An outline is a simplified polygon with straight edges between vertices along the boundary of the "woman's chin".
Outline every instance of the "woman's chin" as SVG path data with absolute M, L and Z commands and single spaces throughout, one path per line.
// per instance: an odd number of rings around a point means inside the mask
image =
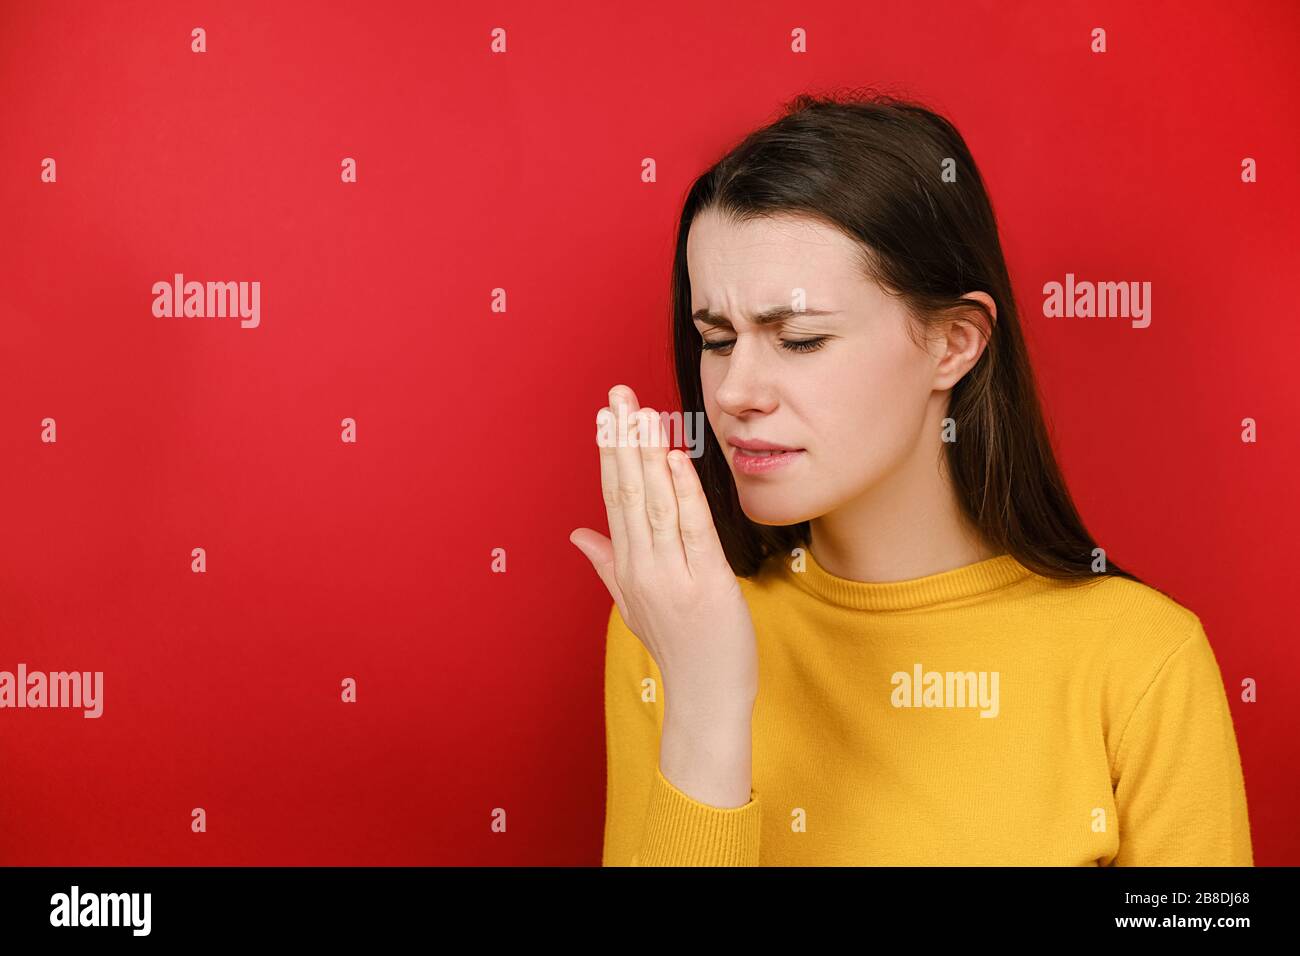
M 816 512 L 810 512 L 807 502 L 762 500 L 765 496 L 748 496 L 741 494 L 740 499 L 741 507 L 748 519 L 757 524 L 771 526 L 787 526 L 797 524 L 817 516 Z

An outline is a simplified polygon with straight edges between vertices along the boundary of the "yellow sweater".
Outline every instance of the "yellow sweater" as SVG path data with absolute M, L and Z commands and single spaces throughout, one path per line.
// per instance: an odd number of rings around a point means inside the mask
M 1148 586 L 1107 576 L 1074 589 L 1029 571 L 1007 554 L 946 572 L 903 582 L 867 583 L 831 576 L 804 550 L 795 558 L 773 557 L 754 578 L 738 578 L 755 622 L 760 672 L 753 722 L 753 785 L 749 804 L 734 808 L 709 807 L 675 788 L 658 769 L 665 692 L 657 666 L 614 606 L 608 622 L 605 673 L 607 797 L 602 865 L 874 865 L 1254 865 L 1245 789 L 1233 724 L 1218 664 L 1197 615 Z

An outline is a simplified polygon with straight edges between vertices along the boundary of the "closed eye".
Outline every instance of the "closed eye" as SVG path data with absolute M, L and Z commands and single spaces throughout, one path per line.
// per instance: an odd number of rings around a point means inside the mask
M 781 340 L 781 346 L 790 352 L 811 352 L 817 350 L 828 340 L 829 336 L 822 336 L 801 340 Z M 701 346 L 704 351 L 715 351 L 729 348 L 734 344 L 734 340 L 713 342 L 703 341 Z

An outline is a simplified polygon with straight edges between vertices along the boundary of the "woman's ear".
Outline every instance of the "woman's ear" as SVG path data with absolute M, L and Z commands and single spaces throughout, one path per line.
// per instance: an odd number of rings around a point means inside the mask
M 990 313 L 987 317 L 979 308 L 973 307 L 953 313 L 943 327 L 933 389 L 944 390 L 953 387 L 978 361 L 992 335 L 993 328 L 989 316 L 995 323 L 997 315 L 996 302 L 986 293 L 977 291 L 965 294 L 965 298 L 977 300 L 985 305 Z
M 989 294 L 980 291 L 967 293 L 962 298 L 974 299 L 984 304 L 987 308 L 989 313 L 988 318 L 980 310 L 972 308 L 968 313 L 968 317 L 979 325 L 986 339 L 991 339 L 993 330 L 990 320 L 995 324 L 997 317 L 997 307 L 995 302 Z

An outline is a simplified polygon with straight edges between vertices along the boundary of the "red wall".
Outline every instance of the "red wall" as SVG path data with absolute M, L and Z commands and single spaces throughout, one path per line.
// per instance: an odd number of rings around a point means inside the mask
M 580 525 L 603 528 L 593 416 L 616 381 L 663 409 L 673 396 L 666 333 L 671 230 L 685 186 L 728 145 L 801 90 L 874 84 L 927 100 L 962 129 L 991 189 L 1059 452 L 1084 517 L 1111 554 L 1200 614 L 1222 667 L 1239 734 L 1259 864 L 1300 863 L 1296 794 L 1295 424 L 1298 6 L 1294 3 L 1130 3 L 728 4 L 714 10 L 675 0 L 647 5 L 574 4 L 6 3 L 0 6 L 0 501 L 0 669 L 103 671 L 104 717 L 66 710 L 0 710 L 0 864 L 598 864 L 604 807 L 602 656 L 608 595 L 567 534 Z M 1043 317 L 1042 286 L 1070 272 L 1083 280 L 1152 282 L 1152 324 Z M 153 316 L 153 282 L 186 279 L 261 282 L 261 323 Z M 1243 677 L 1259 682 L 1258 703 L 1238 700 Z M 358 680 L 357 704 L 340 702 L 342 678 Z M 1106 28 L 1108 53 L 1090 52 L 1092 28 Z M 342 158 L 357 159 L 358 182 L 340 182 Z M 491 573 L 491 550 L 506 548 L 508 573 Z M 1241 182 L 1242 158 L 1258 161 L 1258 183 Z M 507 53 L 490 52 L 492 28 L 506 28 Z M 1258 421 L 1258 443 L 1240 441 L 1244 417 Z M 808 53 L 790 52 L 795 27 L 807 29 Z M 657 159 L 658 182 L 640 182 L 645 156 Z M 340 441 L 342 418 L 357 420 L 357 443 Z M 207 833 L 190 832 L 194 807 L 207 810 Z M 207 572 L 191 572 L 192 548 L 206 548 Z M 206 28 L 207 52 L 191 52 L 193 27 Z M 57 160 L 57 182 L 40 181 L 44 157 Z M 44 418 L 56 419 L 57 443 L 40 441 Z M 507 832 L 491 832 L 493 808 L 507 811 Z M 506 289 L 507 312 L 491 311 L 492 289 Z

